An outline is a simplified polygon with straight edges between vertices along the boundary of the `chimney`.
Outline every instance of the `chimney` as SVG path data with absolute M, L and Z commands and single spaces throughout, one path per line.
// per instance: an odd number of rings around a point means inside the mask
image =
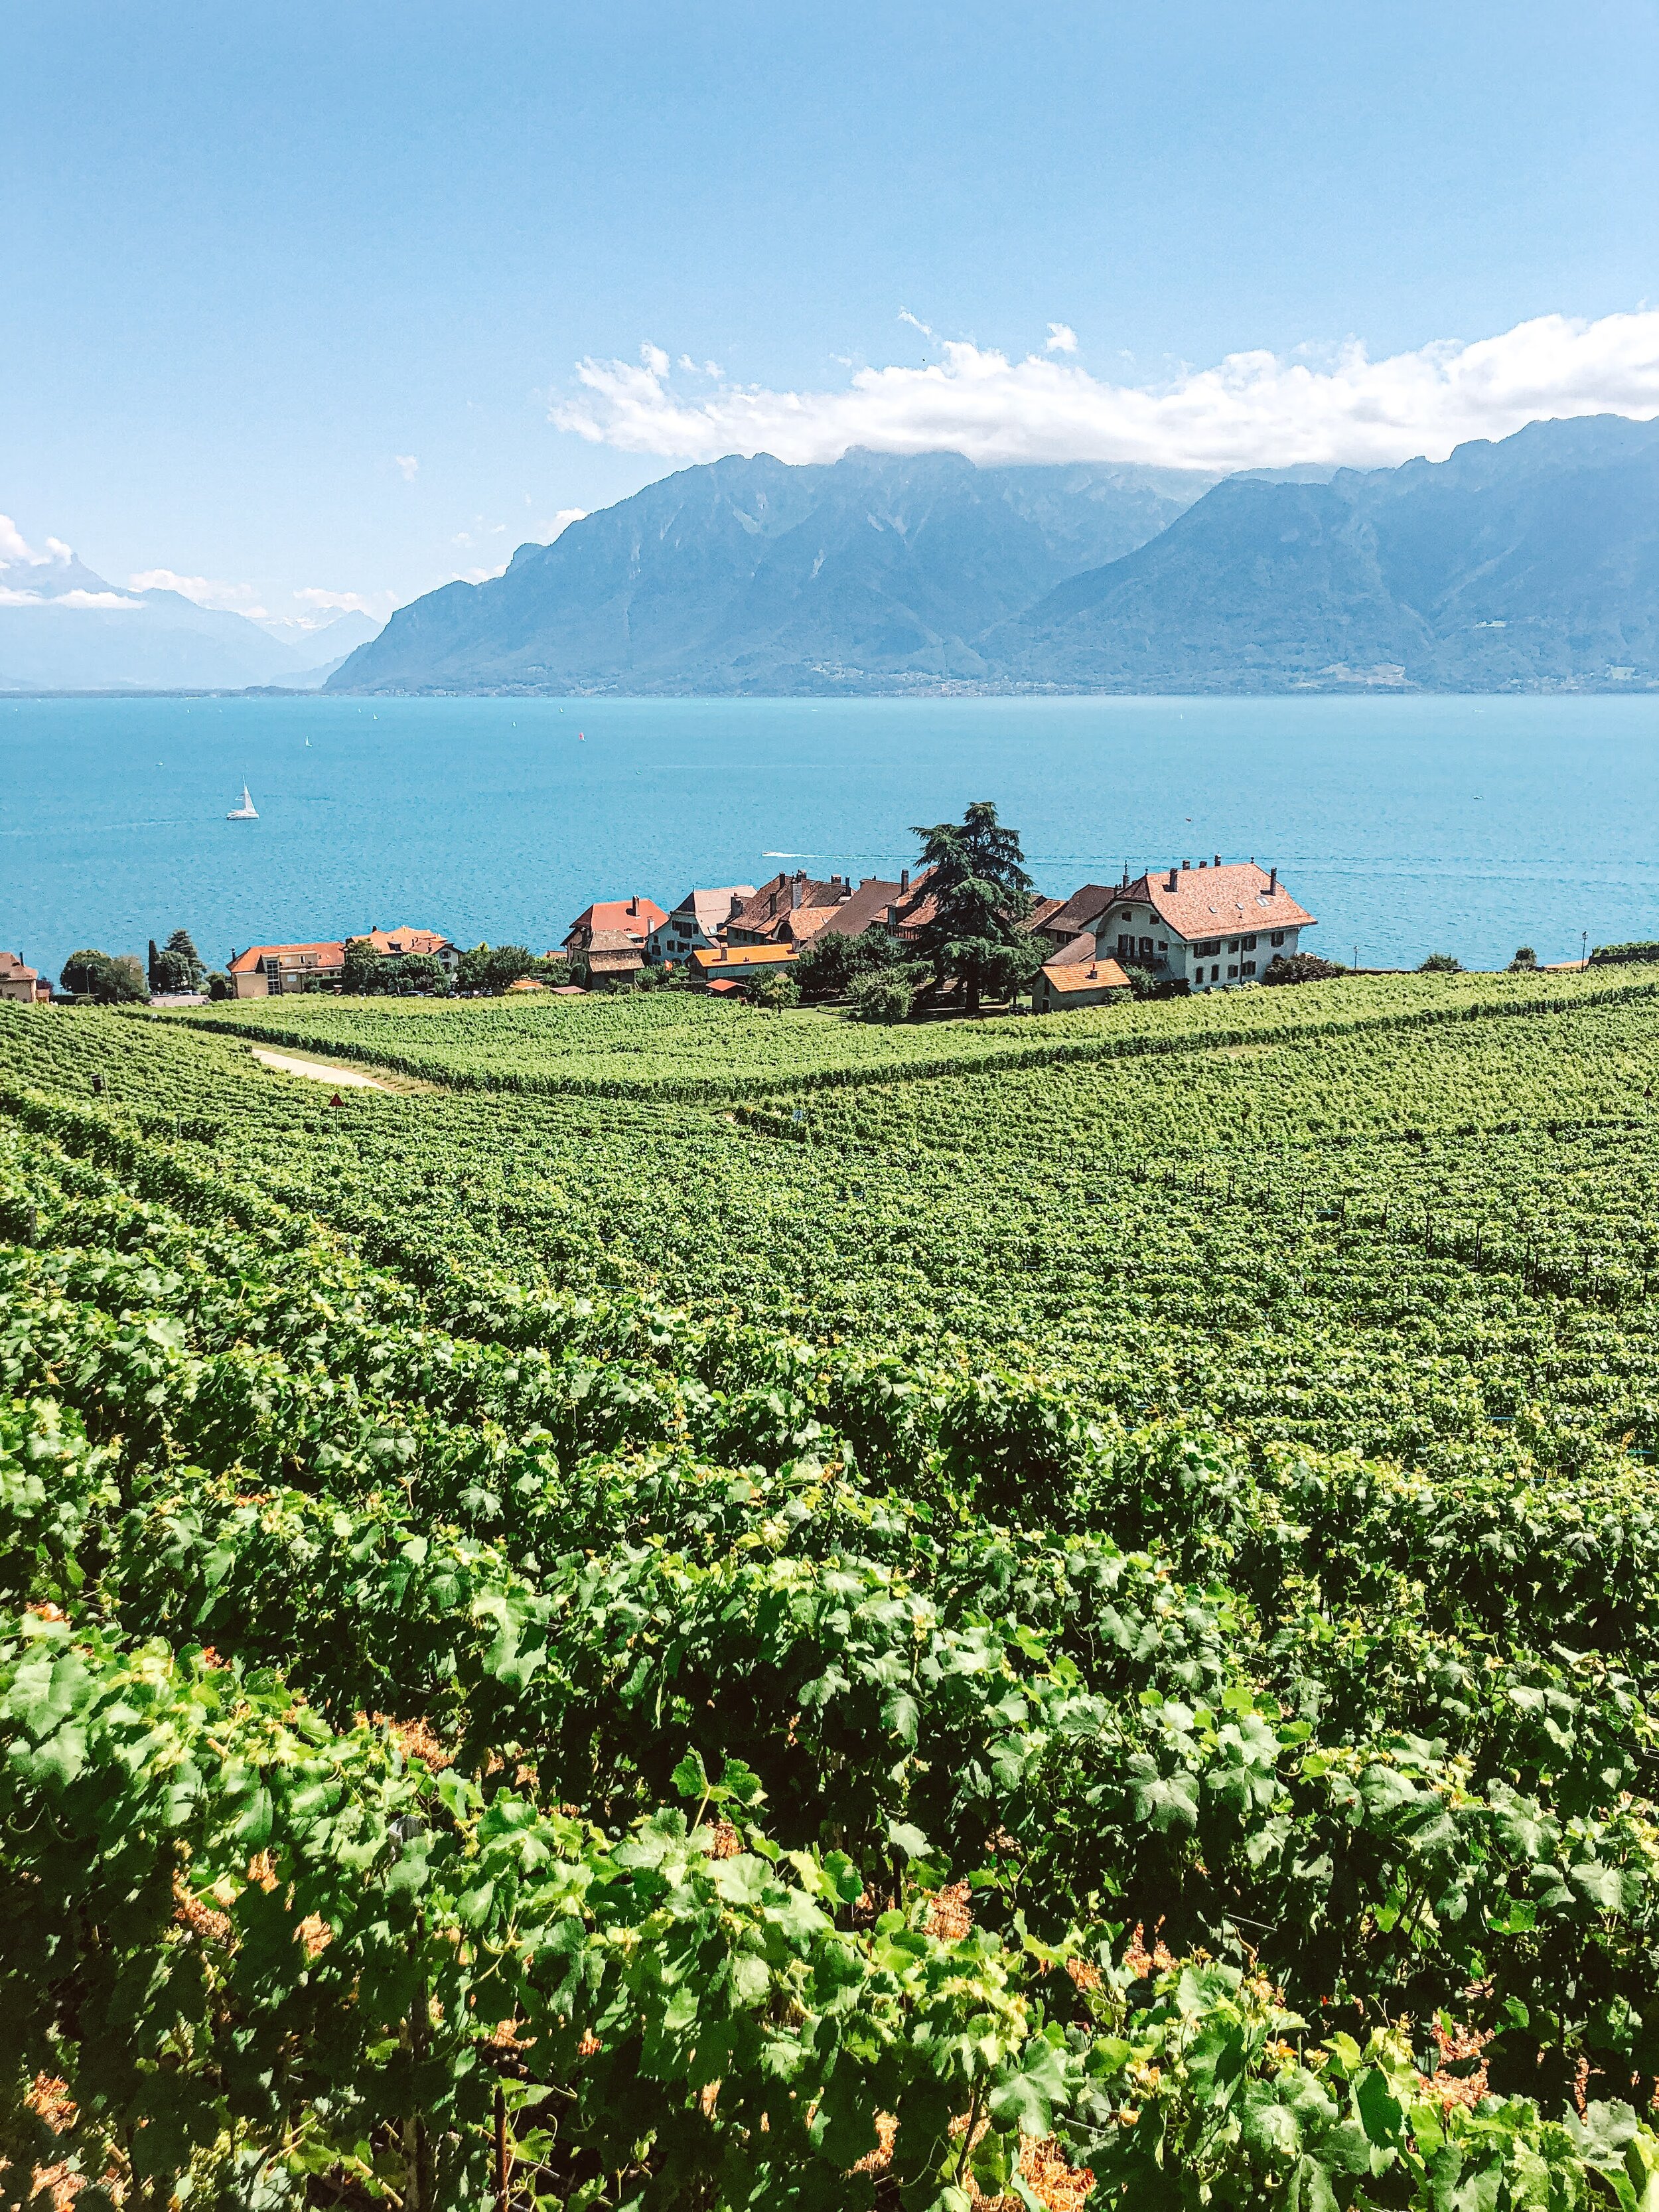
M 1218 854 L 1214 856 L 1213 866 L 1218 868 L 1222 864 L 1222 857 Z
M 1091 979 L 1097 977 L 1098 971 L 1097 963 L 1092 963 L 1088 972 Z
M 1183 860 L 1182 865 L 1183 871 L 1190 871 L 1191 866 L 1190 860 Z
M 890 931 L 896 931 L 898 925 L 898 908 L 896 904 L 890 902 L 886 908 L 886 923 Z
M 902 870 L 900 884 L 901 893 L 908 892 L 910 879 L 910 872 L 908 867 Z
M 1178 870 L 1173 862 L 1170 867 L 1165 888 L 1173 892 L 1178 886 Z
M 627 910 L 630 915 L 637 915 L 638 910 L 638 898 L 636 895 L 629 899 Z
M 1269 884 L 1268 888 L 1269 895 L 1272 896 L 1276 892 L 1277 870 L 1276 864 L 1270 872 Z
M 798 909 L 801 904 L 803 884 L 803 878 L 799 872 L 790 884 L 790 906 L 792 911 Z
M 1205 860 L 1200 860 L 1198 865 L 1200 871 L 1205 870 L 1208 865 Z

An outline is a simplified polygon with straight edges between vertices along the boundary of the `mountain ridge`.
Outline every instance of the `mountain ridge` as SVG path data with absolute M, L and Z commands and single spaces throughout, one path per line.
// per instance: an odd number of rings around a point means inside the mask
M 883 456 L 855 449 L 837 463 L 801 465 L 734 457 L 680 471 L 572 526 L 549 546 L 520 546 L 501 578 L 445 586 L 403 609 L 327 681 L 330 692 L 686 693 L 844 696 L 923 690 L 1116 692 L 1406 689 L 1659 689 L 1659 423 L 1600 416 L 1534 422 L 1502 441 L 1469 441 L 1444 460 L 1365 471 L 1303 467 L 1216 477 L 1097 463 L 980 469 L 958 453 Z

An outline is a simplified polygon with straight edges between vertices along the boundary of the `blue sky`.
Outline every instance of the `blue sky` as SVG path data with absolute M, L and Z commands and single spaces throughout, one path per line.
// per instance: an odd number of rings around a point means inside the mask
M 985 459 L 1080 453 L 1220 464 L 1308 456 L 1387 460 L 1547 412 L 1659 408 L 1659 14 L 1652 5 L 1404 4 L 863 5 L 553 6 L 501 0 L 53 3 L 0 15 L 1 507 L 33 544 L 54 535 L 115 581 L 170 571 L 225 605 L 326 612 L 319 594 L 399 602 L 451 576 L 495 568 L 515 544 L 692 459 L 756 443 L 805 459 L 860 442 L 955 442 Z

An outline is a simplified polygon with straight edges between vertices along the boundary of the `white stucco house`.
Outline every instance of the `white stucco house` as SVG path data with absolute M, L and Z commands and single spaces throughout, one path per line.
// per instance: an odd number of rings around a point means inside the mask
M 694 952 L 724 946 L 729 919 L 744 902 L 755 896 L 753 885 L 742 884 L 708 889 L 694 889 L 646 936 L 645 957 L 649 964 L 682 963 Z
M 1255 862 L 1224 865 L 1218 855 L 1213 863 L 1183 864 L 1119 884 L 1095 925 L 1099 956 L 1150 970 L 1161 980 L 1186 981 L 1193 992 L 1224 989 L 1262 979 L 1274 957 L 1288 957 L 1300 949 L 1303 933 L 1316 925 L 1316 919 L 1294 900 L 1278 880 L 1278 870 L 1260 868 Z

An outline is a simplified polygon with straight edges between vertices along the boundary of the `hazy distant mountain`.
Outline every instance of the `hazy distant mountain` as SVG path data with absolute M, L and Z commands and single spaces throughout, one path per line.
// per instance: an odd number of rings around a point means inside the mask
M 1111 560 L 1152 538 L 1215 481 L 1213 475 L 1097 465 L 979 469 L 958 454 L 888 457 L 856 450 L 833 465 L 791 467 L 769 456 L 730 459 L 678 473 L 569 526 L 551 546 L 521 546 L 504 575 L 480 585 L 451 584 L 404 609 L 329 682 L 331 690 L 502 690 L 756 692 L 887 690 L 942 680 L 993 681 L 1000 672 L 975 641 L 1066 578 Z
M 113 586 L 66 550 L 51 556 L 0 561 L 0 690 L 232 688 L 279 681 L 304 665 L 291 649 L 240 615 L 204 610 L 177 592 L 163 590 L 131 591 Z
M 1419 459 L 1391 471 L 1335 472 L 1326 483 L 1239 477 L 1221 483 L 1156 539 L 1115 562 L 1066 581 L 1023 616 L 979 641 L 981 652 L 1012 677 L 1070 688 L 1143 691 L 1404 684 L 1455 690 L 1659 685 L 1659 424 L 1606 416 L 1534 423 L 1500 443 L 1471 442 L 1437 465 Z

